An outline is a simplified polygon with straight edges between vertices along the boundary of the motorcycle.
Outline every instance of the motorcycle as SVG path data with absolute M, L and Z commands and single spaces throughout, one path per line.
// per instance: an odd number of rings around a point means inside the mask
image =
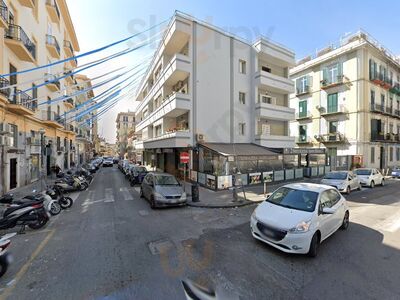
M 56 180 L 54 185 L 60 188 L 60 190 L 64 193 L 72 192 L 77 191 L 82 191 L 87 189 L 89 185 L 82 177 L 81 179 L 77 176 L 64 175 L 64 177 Z
M 18 202 L 16 203 L 20 203 L 26 200 L 31 201 L 43 201 L 43 204 L 47 212 L 54 216 L 59 214 L 61 211 L 61 206 L 58 202 L 58 201 L 52 199 L 45 191 L 38 193 L 37 194 L 35 189 L 31 192 L 34 194 L 23 197 L 23 200 L 16 201 Z
M 7 249 L 10 244 L 11 243 L 10 238 L 14 237 L 17 233 L 10 233 L 9 234 L 5 234 L 5 235 L 0 237 L 0 277 L 2 277 L 6 272 L 10 263 L 12 262 L 12 256 L 7 251 Z
M 0 229 L 7 229 L 12 228 L 18 225 L 22 225 L 20 232 L 24 232 L 26 225 L 32 229 L 39 229 L 43 227 L 49 220 L 49 216 L 45 209 L 43 204 L 44 200 L 33 200 L 27 201 L 26 199 L 23 201 L 13 201 L 13 194 L 8 194 L 0 198 L 0 204 L 4 204 L 5 208 L 2 218 L 0 220 Z
M 55 185 L 51 188 L 49 186 L 46 190 L 46 194 L 50 196 L 52 199 L 57 201 L 60 205 L 62 209 L 66 209 L 71 207 L 73 205 L 73 201 L 72 198 L 65 196 L 64 195 L 59 186 Z

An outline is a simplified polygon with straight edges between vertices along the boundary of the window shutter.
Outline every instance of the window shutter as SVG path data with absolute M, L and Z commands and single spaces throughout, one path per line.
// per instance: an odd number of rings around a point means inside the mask
M 313 77 L 308 75 L 307 78 L 307 85 L 311 88 L 312 87 Z
M 296 78 L 296 90 L 298 94 L 301 89 L 301 83 L 300 79 L 302 78 L 298 78 L 297 80 Z
M 369 77 L 371 81 L 373 78 L 373 63 L 372 59 L 369 59 Z
M 343 64 L 344 63 L 340 62 L 338 64 L 338 76 L 344 75 L 343 74 Z
M 324 82 L 326 80 L 328 80 L 328 70 L 329 69 L 325 68 L 323 70 L 323 78 Z

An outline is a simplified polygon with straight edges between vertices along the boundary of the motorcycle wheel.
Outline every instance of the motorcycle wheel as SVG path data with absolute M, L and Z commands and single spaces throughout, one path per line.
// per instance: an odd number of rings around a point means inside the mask
M 61 205 L 57 202 L 52 202 L 50 209 L 50 214 L 54 216 L 54 215 L 58 215 L 61 211 Z
M 1 257 L 0 255 L 0 277 L 2 277 L 6 272 L 8 268 L 8 264 L 9 265 L 7 261 L 6 256 L 2 255 Z
M 87 189 L 88 188 L 88 184 L 86 182 L 82 182 L 84 183 L 81 183 L 80 188 L 81 191 L 83 191 Z
M 62 209 L 66 209 L 71 207 L 73 204 L 73 200 L 69 197 L 62 197 L 64 198 L 60 199 L 59 203 Z
M 43 227 L 47 223 L 49 219 L 46 217 L 40 216 L 37 222 L 32 224 L 28 224 L 28 227 L 32 229 L 39 229 Z

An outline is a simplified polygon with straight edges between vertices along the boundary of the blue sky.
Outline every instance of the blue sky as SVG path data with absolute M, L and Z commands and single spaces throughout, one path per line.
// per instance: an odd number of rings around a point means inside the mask
M 272 1 L 213 1 L 209 0 L 197 1 L 185 1 L 171 0 L 165 1 L 109 0 L 67 0 L 70 11 L 81 47 L 81 52 L 91 50 L 122 38 L 168 18 L 177 10 L 188 13 L 198 18 L 212 23 L 229 31 L 254 40 L 259 33 L 266 35 L 272 39 L 285 45 L 296 52 L 296 58 L 299 59 L 320 49 L 337 40 L 346 33 L 356 31 L 363 28 L 394 53 L 400 55 L 400 41 L 399 37 L 400 19 L 399 15 L 400 7 L 400 2 L 382 0 L 378 1 L 344 0 L 333 1 L 325 0 L 314 0 L 292 1 L 288 0 Z M 113 110 L 106 114 L 100 122 L 100 131 L 110 142 L 115 140 L 115 114 L 120 110 L 134 109 L 135 105 L 132 100 L 125 100 Z M 89 72 L 89 76 L 99 75 L 110 67 L 106 65 L 102 70 L 97 69 Z M 127 60 L 119 64 L 128 64 Z

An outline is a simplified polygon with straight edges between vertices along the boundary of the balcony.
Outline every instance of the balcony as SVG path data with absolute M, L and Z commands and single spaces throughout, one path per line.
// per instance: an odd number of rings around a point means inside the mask
M 296 137 L 296 144 L 312 144 L 312 138 L 307 136 L 300 136 Z
M 318 142 L 326 144 L 340 144 L 347 143 L 347 139 L 346 138 L 342 133 L 337 132 L 335 133 L 330 133 L 326 134 L 316 135 L 314 137 Z
M 319 108 L 321 116 L 328 118 L 331 117 L 343 115 L 347 115 L 348 113 L 348 111 L 345 105 L 338 105 L 340 106 L 332 107 L 323 107 Z
M 400 96 L 400 83 L 395 83 L 390 89 L 389 91 L 392 93 L 397 95 Z
M 296 113 L 296 120 L 299 121 L 304 120 L 308 120 L 312 119 L 313 116 L 312 115 L 310 111 L 305 111 L 307 112 Z
M 289 93 L 293 93 L 294 91 L 294 83 L 291 79 L 272 74 L 272 73 L 264 71 L 259 71 L 255 73 L 256 86 L 263 86 L 272 92 L 288 94 Z
M 60 20 L 60 13 L 56 0 L 46 0 L 46 7 L 51 20 L 53 21 L 51 22 L 58 23 Z
M 174 93 L 171 95 L 166 97 L 158 108 L 157 108 L 136 125 L 136 131 L 140 131 L 142 130 L 157 120 L 163 117 L 176 117 L 190 110 L 191 106 L 190 95 L 181 93 Z
M 301 88 L 296 88 L 296 96 L 301 96 L 306 95 L 311 93 L 311 88 L 310 86 L 306 86 Z
M 65 75 L 63 76 L 68 75 L 70 75 L 65 77 L 65 81 L 70 85 L 74 85 L 75 83 L 75 78 L 73 74 L 70 74 L 73 72 L 70 70 L 65 70 L 63 74 Z
M 9 99 L 9 103 L 10 103 L 7 107 L 9 111 L 22 115 L 33 115 L 34 111 L 37 107 L 37 100 L 33 101 L 31 97 L 27 94 L 18 90 L 15 87 L 13 94 Z
M 290 136 L 274 135 L 261 134 L 257 134 L 255 137 L 255 142 L 261 146 L 265 147 L 276 148 L 293 148 L 295 145 L 295 137 Z
M 56 112 L 46 110 L 41 112 L 41 118 L 43 123 L 51 127 L 55 128 L 60 129 L 64 128 L 64 122 L 62 122 L 58 114 L 54 113 Z
M 54 36 L 50 35 L 46 35 L 46 46 L 51 56 L 58 59 L 60 58 L 60 47 L 57 40 Z
M 270 61 L 278 64 L 284 66 L 291 67 L 295 65 L 295 53 L 284 46 L 276 42 L 272 41 L 268 37 L 268 39 L 262 37 L 254 43 L 254 47 L 257 51 L 259 56 L 266 60 L 266 61 Z
M 8 26 L 8 8 L 3 0 L 1 0 L 0 3 L 0 28 L 7 28 Z
M 21 5 L 26 7 L 33 8 L 35 7 L 35 1 L 33 0 L 18 0 Z
M 5 31 L 5 42 L 8 47 L 14 52 L 19 59 L 24 61 L 31 62 L 35 62 L 36 56 L 36 47 L 34 43 L 30 40 L 24 31 L 20 26 L 16 25 L 8 24 L 8 27 Z
M 10 85 L 10 82 L 6 79 L 2 77 L 0 77 L 0 101 L 4 103 L 8 103 L 8 100 L 10 96 L 10 88 L 7 87 Z
M 144 140 L 143 142 L 144 148 L 167 148 L 182 147 L 186 147 L 191 144 L 191 140 L 192 134 L 189 129 L 185 130 L 179 130 L 162 134 L 162 135 Z
M 45 73 L 45 82 L 47 87 L 50 91 L 55 92 L 60 91 L 61 85 L 60 87 L 60 83 L 55 76 L 51 74 Z
M 261 118 L 284 121 L 290 121 L 294 120 L 295 114 L 295 109 L 284 106 L 268 103 L 258 102 L 260 103 L 256 103 L 255 107 L 256 117 Z
M 320 81 L 322 91 L 323 90 L 325 90 L 340 86 L 348 86 L 350 83 L 349 79 L 346 76 L 342 75 L 338 75 L 337 77 L 332 80 L 330 80 L 324 79 Z
M 78 63 L 77 59 L 74 57 L 71 58 L 67 61 L 64 63 L 64 68 L 69 69 L 73 69 L 77 67 Z
M 378 85 L 383 88 L 387 90 L 390 90 L 393 86 L 393 81 L 388 77 L 382 73 L 377 72 L 371 76 L 370 79 L 374 84 Z
M 64 40 L 64 51 L 66 55 L 66 56 L 70 57 L 74 56 L 74 51 L 72 45 L 70 41 Z
M 66 106 L 71 109 L 75 108 L 74 107 L 74 102 L 72 98 L 69 98 L 63 101 Z

